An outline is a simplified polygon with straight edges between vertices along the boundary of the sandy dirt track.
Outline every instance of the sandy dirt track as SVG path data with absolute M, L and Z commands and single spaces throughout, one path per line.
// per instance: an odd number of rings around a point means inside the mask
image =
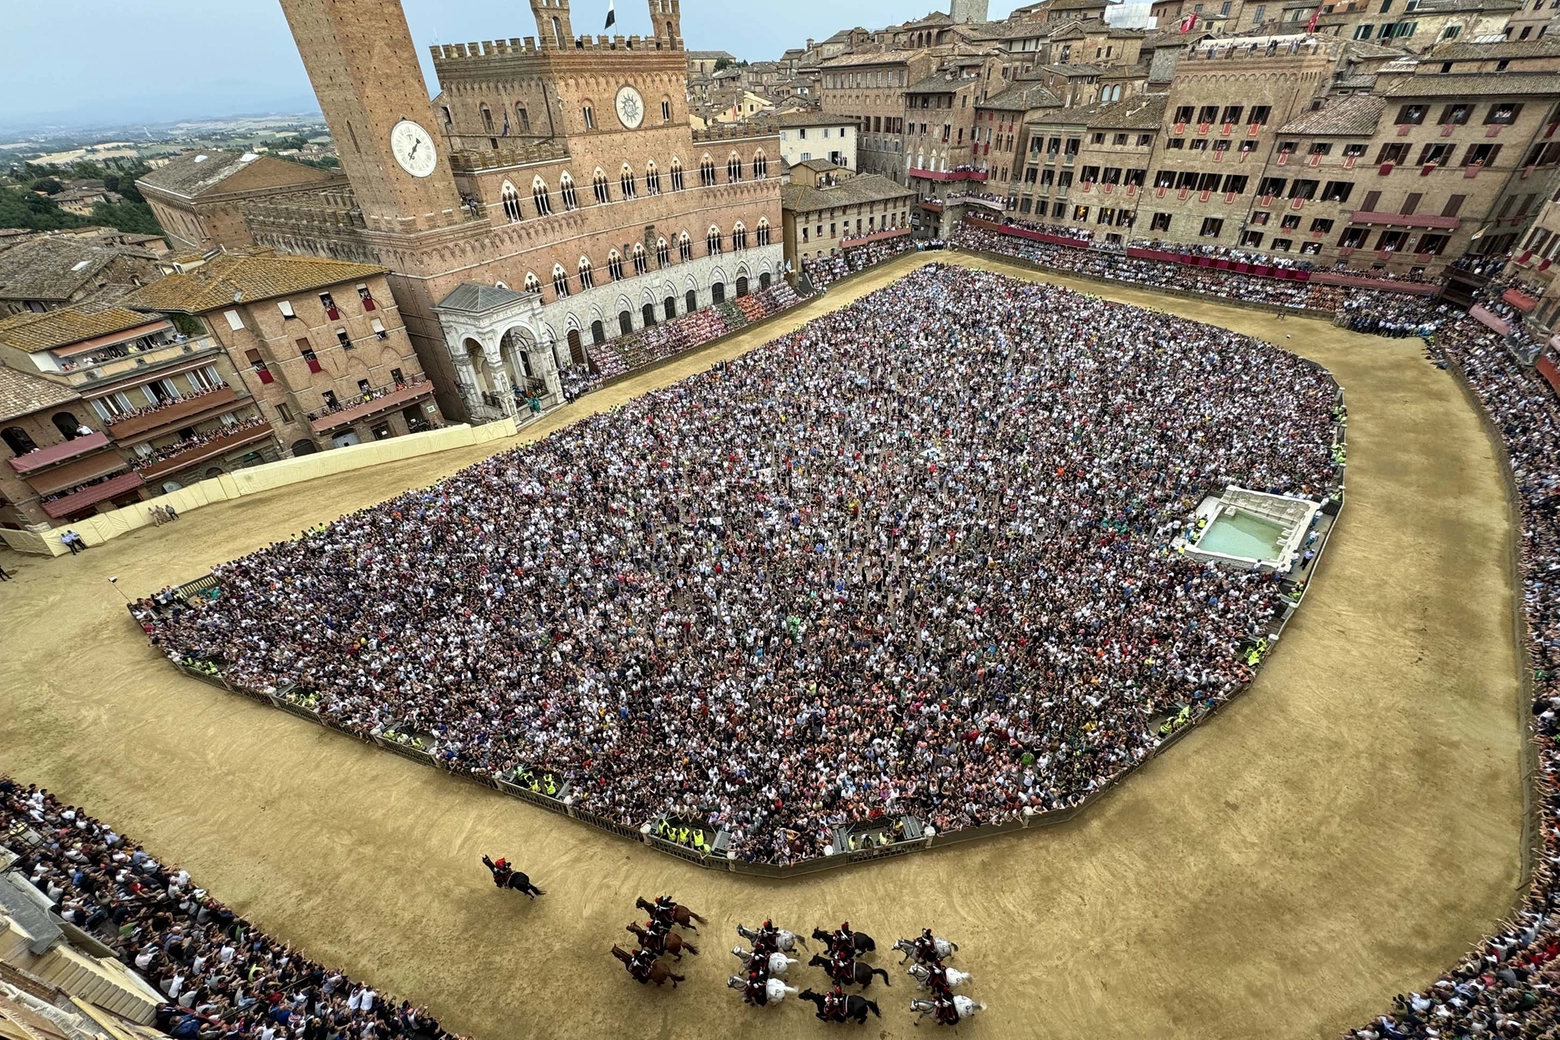
M 805 928 L 844 920 L 886 942 L 926 925 L 962 944 L 955 965 L 976 975 L 971 993 L 991 1010 L 959 1033 L 993 1038 L 1328 1037 L 1385 1009 L 1394 994 L 1427 983 L 1512 907 L 1520 880 L 1523 813 L 1519 665 L 1513 642 L 1512 534 L 1499 466 L 1477 416 L 1448 374 L 1422 360 L 1419 341 L 1358 336 L 1325 324 L 1045 276 L 1048 280 L 1263 336 L 1327 365 L 1347 390 L 1350 408 L 1349 503 L 1308 600 L 1248 693 L 1077 821 L 1059 827 L 776 884 L 703 871 L 179 675 L 146 644 L 107 577 L 136 592 L 194 578 L 216 563 L 455 470 L 486 451 L 451 452 L 192 512 L 177 525 L 141 531 L 71 559 L 3 558 L 18 579 L 0 588 L 0 769 L 43 784 L 114 822 L 276 934 L 393 992 L 426 1002 L 451 1026 L 490 1040 L 526 1037 L 796 1037 L 832 1032 L 796 1002 L 757 1012 L 724 987 L 736 921 Z M 634 896 L 670 892 L 708 917 L 703 956 L 684 960 L 691 982 L 675 992 L 637 987 L 605 953 L 627 936 Z M 840 287 L 777 324 L 585 399 L 525 433 L 529 437 L 740 352 L 907 271 L 914 257 Z M 911 982 L 895 969 L 893 989 L 871 988 L 884 1013 L 859 1035 L 919 1036 L 906 1010 Z M 549 892 L 535 904 L 494 890 L 477 858 L 507 853 Z

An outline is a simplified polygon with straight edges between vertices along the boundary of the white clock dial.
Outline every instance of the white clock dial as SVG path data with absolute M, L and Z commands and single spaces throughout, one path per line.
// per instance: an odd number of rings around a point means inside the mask
M 637 129 L 643 121 L 645 113 L 643 98 L 637 90 L 631 86 L 624 86 L 617 93 L 615 106 L 618 117 L 623 126 L 628 129 Z
M 403 119 L 392 128 L 390 138 L 392 153 L 399 165 L 410 175 L 421 178 L 429 177 L 437 167 L 438 157 L 435 143 L 431 135 L 420 124 Z

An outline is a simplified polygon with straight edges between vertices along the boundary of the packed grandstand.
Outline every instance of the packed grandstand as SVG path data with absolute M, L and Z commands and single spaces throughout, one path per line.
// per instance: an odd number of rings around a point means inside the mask
M 909 815 L 943 832 L 1072 805 L 1145 759 L 1165 736 L 1162 722 L 1221 703 L 1252 679 L 1247 646 L 1291 602 L 1277 575 L 1203 566 L 1169 549 L 1202 497 L 1229 484 L 1323 499 L 1337 488 L 1336 385 L 1319 366 L 1230 331 L 987 273 L 934 264 L 737 360 L 416 491 L 216 569 L 212 594 L 145 608 L 143 620 L 164 652 L 252 690 L 303 690 L 319 715 L 359 733 L 415 738 L 451 769 L 489 776 L 562 777 L 575 805 L 628 828 L 675 816 L 727 832 L 731 857 L 778 864 L 828 853 L 838 828 Z

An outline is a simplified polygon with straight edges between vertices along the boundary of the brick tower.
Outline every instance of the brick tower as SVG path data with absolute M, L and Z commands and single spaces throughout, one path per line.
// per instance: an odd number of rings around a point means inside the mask
M 985 24 L 988 20 L 988 0 L 951 0 L 950 13 L 953 22 L 959 24 L 966 23 Z
M 461 219 L 460 199 L 438 132 L 438 127 L 401 4 L 382 0 L 281 0 L 281 4 L 368 228 L 372 230 L 411 233 L 452 225 Z

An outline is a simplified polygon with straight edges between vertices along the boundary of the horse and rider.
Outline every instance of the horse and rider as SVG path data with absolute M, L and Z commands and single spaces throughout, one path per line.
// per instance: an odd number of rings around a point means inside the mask
M 686 977 L 674 973 L 651 952 L 639 947 L 630 953 L 613 944 L 611 952 L 614 957 L 623 962 L 627 971 L 633 979 L 643 985 L 653 984 L 660 986 L 669 980 L 675 989 Z
M 852 1021 L 864 1025 L 869 1011 L 875 1016 L 882 1017 L 875 1001 L 853 994 L 845 994 L 842 988 L 837 985 L 827 993 L 821 994 L 810 989 L 804 990 L 799 994 L 800 998 L 812 1001 L 817 1009 L 815 1017 L 824 1022 L 841 1023 Z
M 874 951 L 876 947 L 875 941 L 866 934 L 853 931 L 847 920 L 835 932 L 826 932 L 820 928 L 815 928 L 811 937 L 828 945 L 831 954 L 853 956 Z
M 902 964 L 914 957 L 915 963 L 929 965 L 951 957 L 958 949 L 958 944 L 935 936 L 930 929 L 923 929 L 922 933 L 914 939 L 899 939 L 894 943 L 893 950 L 903 953 Z
M 687 907 L 680 904 L 668 896 L 659 896 L 653 904 L 640 897 L 636 898 L 636 908 L 645 910 L 653 922 L 669 926 L 673 924 L 695 931 L 699 930 L 696 925 L 706 923 L 705 919 Z
M 646 910 L 650 917 L 645 928 L 631 923 L 626 930 L 634 934 L 641 944 L 631 953 L 613 945 L 611 953 L 623 963 L 630 976 L 642 984 L 654 983 L 658 986 L 670 980 L 675 988 L 685 977 L 676 974 L 658 959 L 663 953 L 680 960 L 682 951 L 697 954 L 698 950 L 671 929 L 676 926 L 697 930 L 692 921 L 703 923 L 704 919 L 669 896 L 660 896 L 652 904 L 641 897 L 636 899 L 636 907 Z
M 482 861 L 492 875 L 495 884 L 498 888 L 518 891 L 527 894 L 530 899 L 546 894 L 531 882 L 527 875 L 514 869 L 504 857 L 494 861 L 484 854 Z

